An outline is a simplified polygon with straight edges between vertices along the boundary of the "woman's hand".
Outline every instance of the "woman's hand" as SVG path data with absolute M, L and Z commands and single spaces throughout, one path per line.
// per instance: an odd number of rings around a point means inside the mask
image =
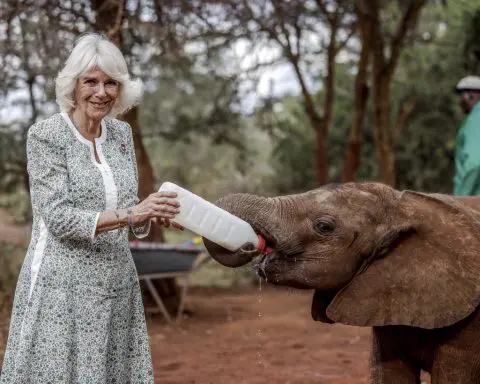
M 177 223 L 173 222 L 170 221 L 170 219 L 162 218 L 164 219 L 156 218 L 155 218 L 151 220 L 156 224 L 163 227 L 168 228 L 171 226 L 176 229 L 179 230 L 183 231 L 184 229 L 184 227 Z
M 174 192 L 165 192 L 156 192 L 151 194 L 145 199 L 137 205 L 130 209 L 129 220 L 132 225 L 141 225 L 147 221 L 152 219 L 158 223 L 162 222 L 169 223 L 180 211 L 180 203 L 175 199 L 178 195 Z

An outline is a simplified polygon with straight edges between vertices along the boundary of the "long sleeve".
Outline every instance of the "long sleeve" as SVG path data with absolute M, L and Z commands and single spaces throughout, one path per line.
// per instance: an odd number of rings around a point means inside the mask
M 48 128 L 41 125 L 34 125 L 29 131 L 27 141 L 27 148 L 28 170 L 33 211 L 42 218 L 49 232 L 54 236 L 61 239 L 93 240 L 95 233 L 99 212 L 83 210 L 75 207 L 69 195 L 69 180 L 66 159 L 65 148 L 59 143 L 55 142 L 55 136 L 48 132 Z
M 456 171 L 454 189 L 454 194 L 460 196 L 471 196 L 480 194 L 480 108 L 478 105 L 468 117 L 459 135 L 456 163 Z
M 128 134 L 129 146 L 131 148 L 130 152 L 132 157 L 132 161 L 134 166 L 135 177 L 135 181 L 137 185 L 137 191 L 138 189 L 139 180 L 138 177 L 138 172 L 135 151 L 135 149 L 131 127 L 127 124 L 127 130 Z M 140 239 L 145 238 L 149 234 L 151 227 L 151 222 L 149 219 L 145 225 L 136 227 L 132 226 L 131 228 L 132 232 L 136 237 Z M 139 200 L 138 196 L 135 196 L 135 204 L 138 204 Z
M 477 166 L 467 171 L 466 175 L 462 179 L 460 184 L 456 186 L 454 194 L 458 196 L 474 196 L 480 194 L 480 166 Z

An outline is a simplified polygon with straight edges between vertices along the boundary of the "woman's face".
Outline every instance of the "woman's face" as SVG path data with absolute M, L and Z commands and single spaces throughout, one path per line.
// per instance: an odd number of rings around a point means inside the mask
M 79 78 L 75 90 L 75 99 L 76 105 L 75 110 L 79 110 L 89 118 L 97 121 L 108 115 L 112 109 L 119 94 L 120 84 L 111 78 L 101 70 L 94 68 L 85 75 Z

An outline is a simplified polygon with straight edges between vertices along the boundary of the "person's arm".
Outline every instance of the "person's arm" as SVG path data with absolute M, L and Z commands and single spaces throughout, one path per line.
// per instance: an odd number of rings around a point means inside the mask
M 480 112 L 474 112 L 475 114 L 469 118 L 466 123 L 463 152 L 462 171 L 462 177 L 459 181 L 455 189 L 454 194 L 460 196 L 468 196 L 480 194 Z
M 93 240 L 95 234 L 119 228 L 128 225 L 133 228 L 143 225 L 152 218 L 173 219 L 178 212 L 179 203 L 173 198 L 177 195 L 173 193 L 156 193 L 152 194 L 140 203 L 132 207 L 113 211 L 96 212 L 75 207 L 69 193 L 68 176 L 65 151 L 55 135 L 43 123 L 30 128 L 27 140 L 27 151 L 28 167 L 32 205 L 35 214 L 41 217 L 50 233 L 54 236 L 61 239 Z
M 138 171 L 134 144 L 132 130 L 131 126 L 128 123 L 124 122 L 127 130 L 130 150 L 130 154 L 132 159 L 135 175 L 136 190 L 138 190 L 139 179 L 138 176 Z M 151 220 L 146 220 L 146 221 L 138 223 L 131 225 L 131 229 L 133 234 L 140 239 L 145 237 L 149 234 L 151 227 Z M 138 196 L 135 196 L 136 202 L 140 201 L 139 200 Z
M 461 182 L 454 192 L 455 195 L 460 196 L 472 196 L 480 194 L 480 166 L 475 166 L 477 167 L 472 167 L 466 170 L 466 173 Z
M 40 216 L 50 233 L 57 238 L 70 239 L 93 240 L 100 212 L 85 210 L 76 208 L 70 198 L 68 182 L 68 175 L 65 150 L 56 136 L 46 124 L 40 123 L 29 128 L 27 140 L 27 165 L 29 176 L 32 207 L 36 215 Z
M 144 226 L 146 222 L 155 221 L 168 227 L 169 220 L 174 218 L 179 211 L 179 206 L 178 201 L 174 198 L 178 195 L 174 192 L 157 192 L 150 195 L 144 200 L 132 208 L 120 209 L 101 212 L 97 224 L 96 233 L 99 233 L 120 228 L 128 225 L 132 229 Z

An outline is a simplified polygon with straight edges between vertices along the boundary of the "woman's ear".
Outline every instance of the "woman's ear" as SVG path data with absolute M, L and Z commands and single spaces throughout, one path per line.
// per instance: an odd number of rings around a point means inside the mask
M 398 200 L 396 209 L 402 210 L 402 215 L 396 215 L 394 210 L 390 214 L 390 225 L 377 227 L 378 237 L 373 248 L 372 261 L 353 278 L 351 282 L 336 295 L 328 307 L 326 313 L 328 318 L 336 322 L 361 326 L 406 325 L 427 328 L 437 328 L 450 325 L 464 318 L 474 311 L 480 302 L 480 286 L 479 282 L 480 270 L 480 214 L 450 197 L 409 192 L 404 192 Z

